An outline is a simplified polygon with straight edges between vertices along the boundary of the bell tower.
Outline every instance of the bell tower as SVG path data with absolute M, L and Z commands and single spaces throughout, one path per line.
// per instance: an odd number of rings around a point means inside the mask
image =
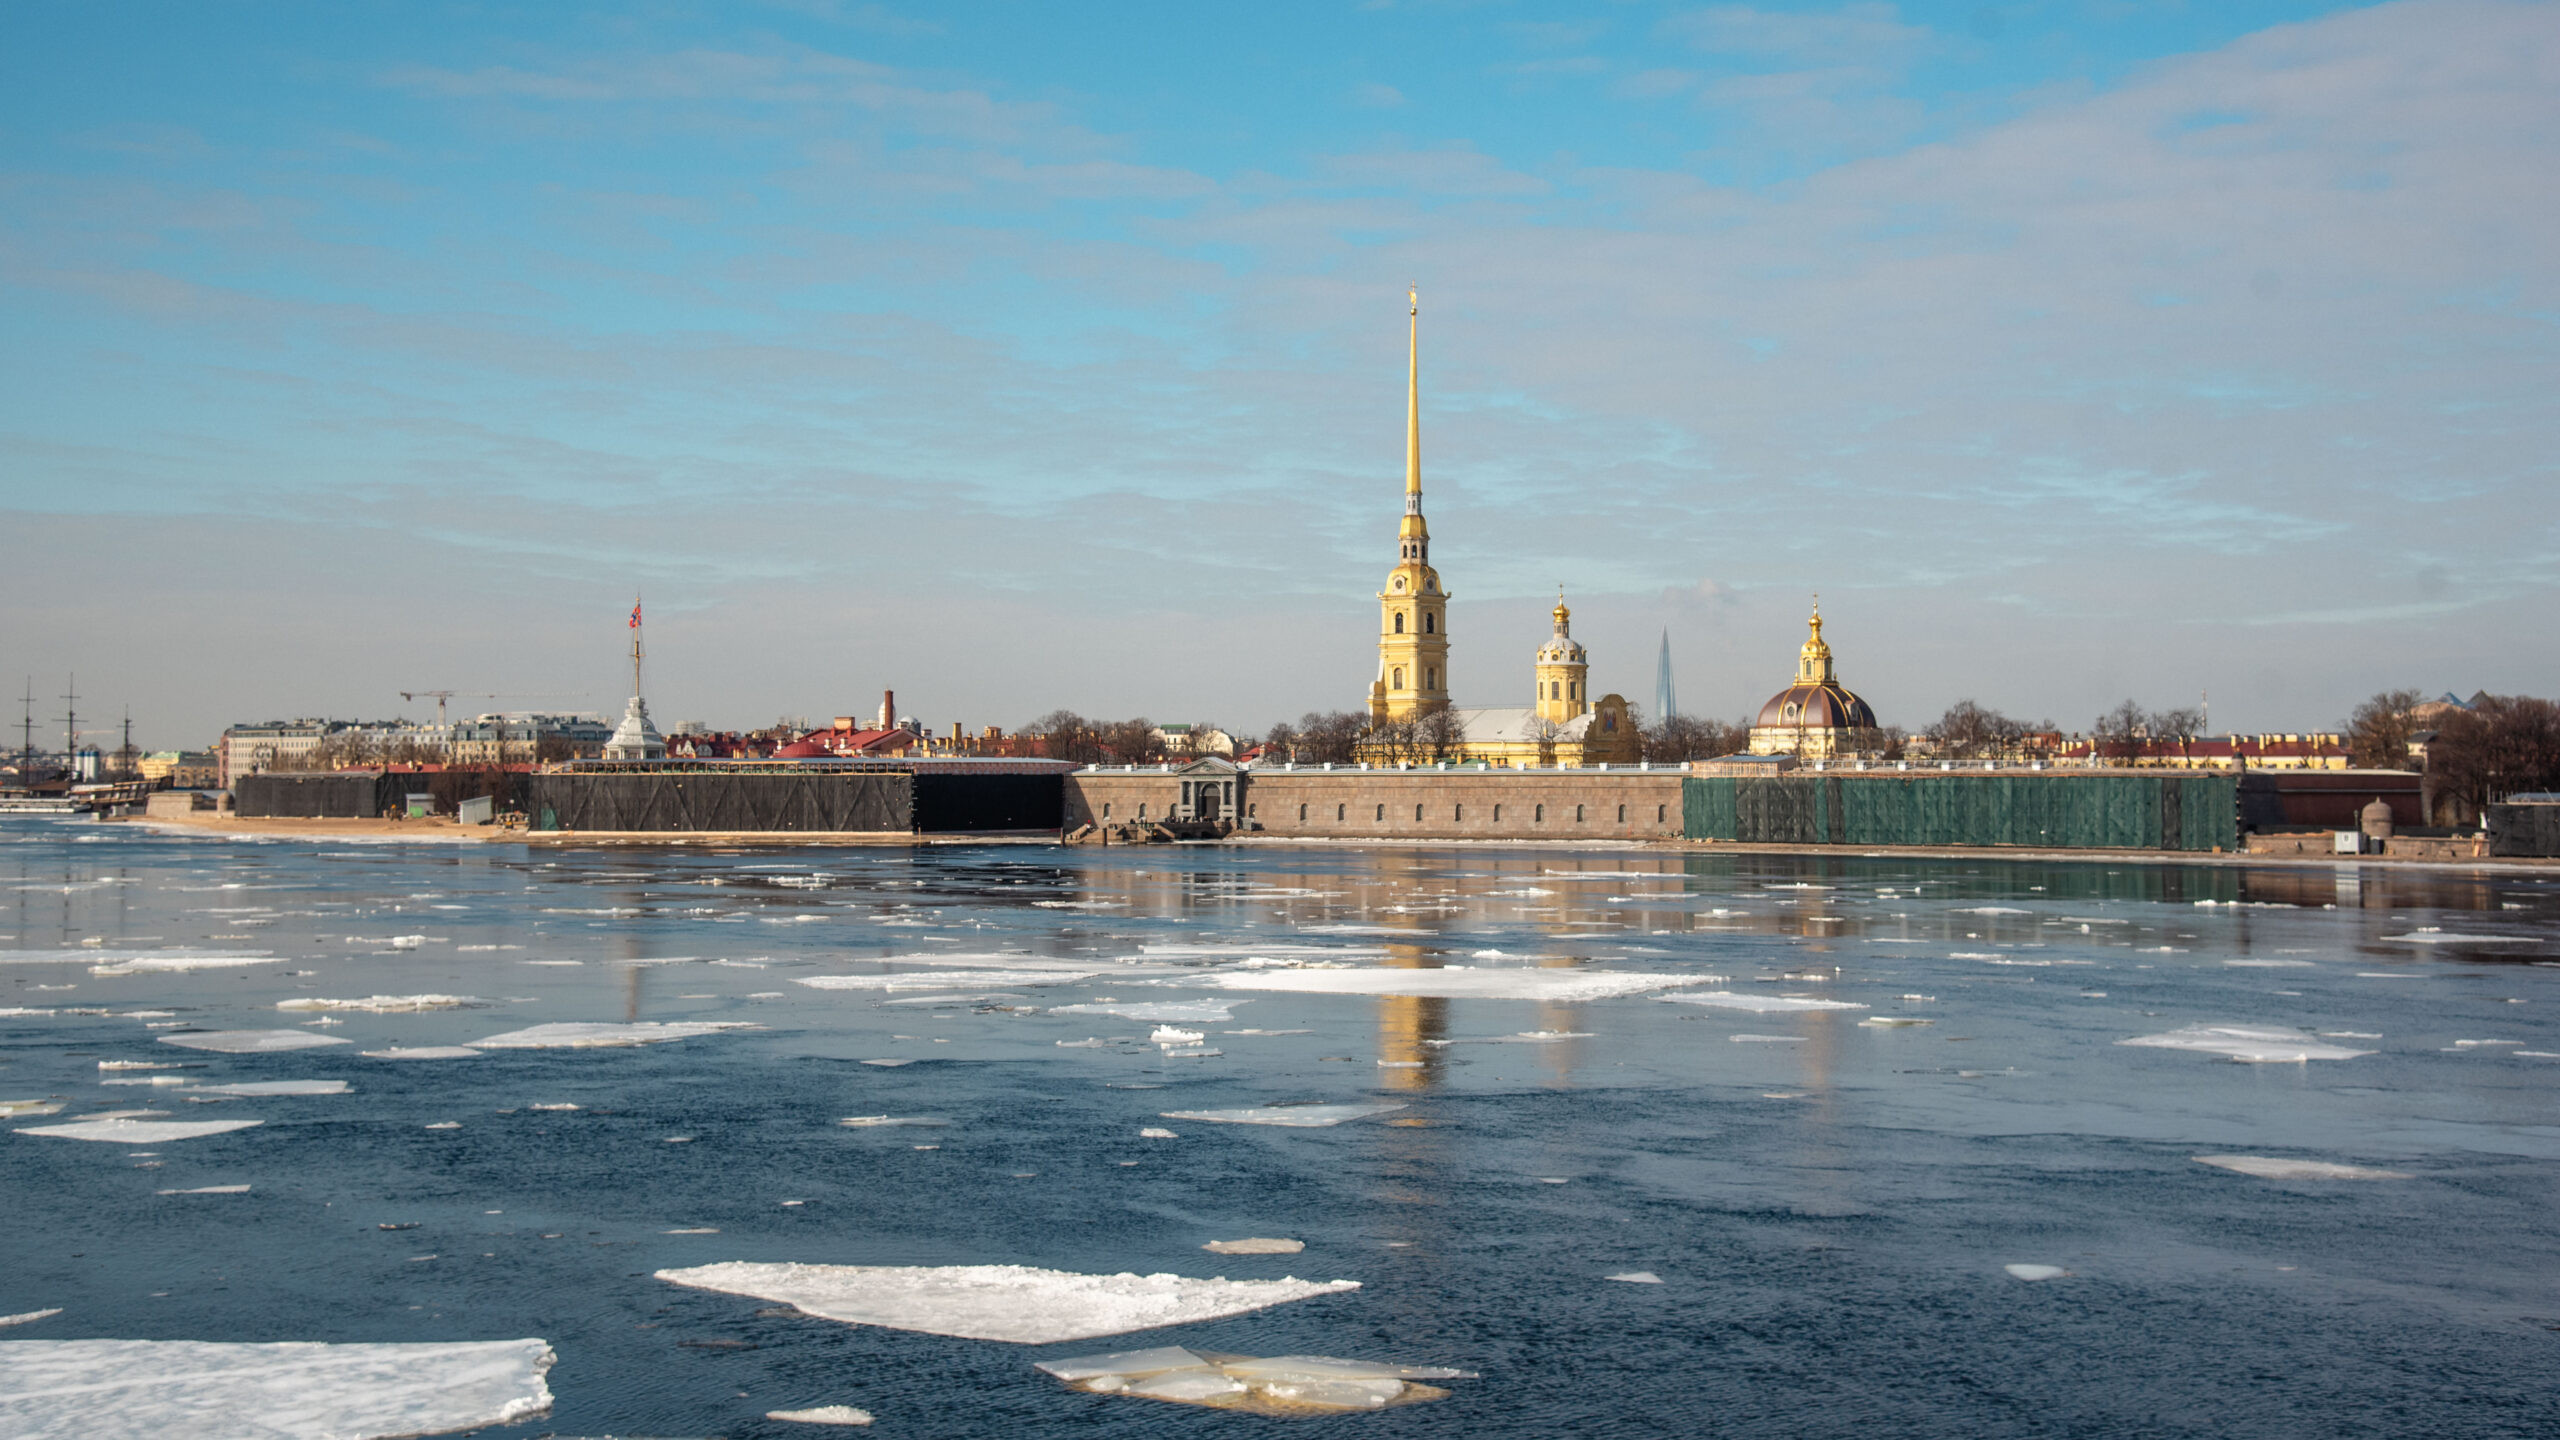
M 1537 718 L 1561 724 L 1582 716 L 1591 708 L 1587 684 L 1587 655 L 1583 647 L 1570 636 L 1570 613 L 1560 590 L 1558 605 L 1551 611 L 1555 629 L 1549 641 L 1538 651 L 1535 666 L 1536 687 L 1535 710 Z
M 1405 506 L 1399 529 L 1399 558 L 1378 598 L 1382 607 L 1378 677 L 1371 689 L 1369 709 L 1374 720 L 1404 720 L 1448 704 L 1446 601 L 1437 572 L 1429 563 L 1429 537 L 1421 506 L 1418 383 L 1418 293 L 1409 289 L 1409 355 Z

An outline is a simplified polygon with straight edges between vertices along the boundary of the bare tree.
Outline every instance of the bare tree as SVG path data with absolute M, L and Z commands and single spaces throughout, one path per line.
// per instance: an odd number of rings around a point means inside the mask
M 2143 752 L 2148 734 L 2148 713 L 2135 701 L 2128 699 L 2098 717 L 2092 731 L 2096 752 L 2101 757 L 2128 765 L 2137 761 Z
M 2529 696 L 2483 696 L 2476 698 L 2471 707 L 2446 716 L 2429 751 L 2429 769 L 2439 774 L 2441 787 L 2467 799 L 2476 810 L 2515 793 L 2560 788 L 2560 704 Z
M 1296 760 L 1299 737 L 1297 728 L 1283 720 L 1271 726 L 1263 742 L 1268 748 L 1267 754 L 1273 759 L 1286 762 Z
M 1640 730 L 1643 747 L 1641 758 L 1657 763 L 1678 763 L 1699 759 L 1708 759 L 1736 753 L 1748 747 L 1748 727 L 1695 716 L 1673 716 L 1656 721 Z
M 1454 710 L 1444 702 L 1421 714 L 1414 723 L 1414 742 L 1420 760 L 1435 763 L 1456 758 L 1464 751 L 1465 731 Z
M 1369 723 L 1365 713 L 1348 711 L 1308 712 L 1297 724 L 1296 747 L 1300 763 L 1346 764 L 1356 760 L 1359 743 Z
M 1058 709 L 1035 720 L 1023 728 L 1023 733 L 1039 737 L 1049 758 L 1069 761 L 1081 765 L 1100 764 L 1104 757 L 1100 735 L 1094 723 L 1070 710 Z
M 1527 725 L 1527 736 L 1536 744 L 1536 764 L 1542 768 L 1551 768 L 1557 764 L 1560 737 L 1563 733 L 1563 725 L 1543 717 L 1535 717 Z
M 2425 700 L 2421 692 L 2413 688 L 2380 692 L 2356 707 L 2345 723 L 2351 765 L 2360 768 L 2407 770 L 2418 768 L 2409 751 L 2420 729 L 2411 712 Z
M 1099 727 L 1101 745 L 1116 763 L 1127 765 L 1151 764 L 1163 761 L 1166 753 L 1154 722 L 1144 716 L 1105 724 Z

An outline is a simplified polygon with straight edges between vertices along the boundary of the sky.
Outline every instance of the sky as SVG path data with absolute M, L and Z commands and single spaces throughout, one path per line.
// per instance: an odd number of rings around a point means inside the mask
M 1461 705 L 1520 704 L 1560 586 L 1601 690 L 1650 709 L 1665 634 L 1684 712 L 1738 719 L 1787 682 L 1817 592 L 1843 681 L 1915 731 L 1960 698 L 2079 730 L 2116 702 L 2209 706 L 2216 730 L 2326 729 L 2379 689 L 2560 693 L 2560 5 L 2524 3 L 1505 4 L 340 4 L 0 6 L 0 678 L 56 733 L 74 674 L 85 726 L 132 714 L 137 744 L 205 747 L 227 723 L 303 715 L 432 717 L 433 688 L 457 708 L 621 710 L 632 599 L 645 597 L 652 713 L 731 727 L 898 707 L 935 727 L 1016 726 L 1054 708 L 1260 728 L 1365 700 L 1401 502 L 1407 285 L 1421 290 L 1423 475 Z

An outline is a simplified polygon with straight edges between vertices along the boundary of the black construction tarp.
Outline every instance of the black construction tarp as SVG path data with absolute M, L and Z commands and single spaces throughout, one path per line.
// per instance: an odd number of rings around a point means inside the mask
M 534 830 L 606 832 L 674 831 L 733 833 L 911 833 L 915 828 L 914 777 L 902 772 L 797 771 L 711 772 L 688 768 L 663 773 L 554 771 L 532 775 L 527 812 Z
M 382 798 L 384 775 L 371 771 L 301 773 L 262 773 L 239 776 L 233 780 L 234 813 L 251 818 L 378 818 L 388 804 Z
M 917 830 L 932 833 L 1060 830 L 1064 823 L 1064 781 L 1062 773 L 983 773 L 920 771 L 914 775 L 914 806 Z
M 2560 858 L 2560 804 L 2493 804 L 2484 808 L 2489 850 L 2491 856 L 2522 858 Z

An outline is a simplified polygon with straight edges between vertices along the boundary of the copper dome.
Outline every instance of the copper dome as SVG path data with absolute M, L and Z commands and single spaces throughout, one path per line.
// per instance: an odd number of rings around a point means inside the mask
M 1834 682 L 1794 684 L 1771 698 L 1762 708 L 1753 724 L 1757 727 L 1789 729 L 1873 729 L 1878 724 L 1870 707 L 1863 699 Z

